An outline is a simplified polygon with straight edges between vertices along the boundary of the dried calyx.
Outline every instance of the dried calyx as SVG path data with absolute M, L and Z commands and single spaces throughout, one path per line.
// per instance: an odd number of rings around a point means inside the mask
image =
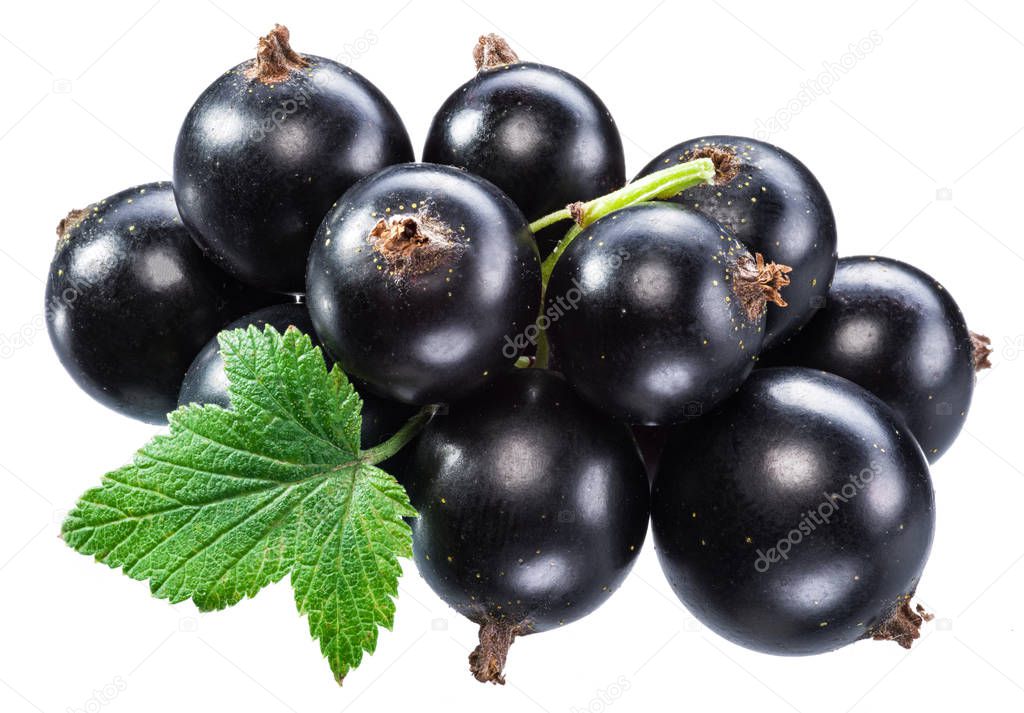
M 972 343 L 973 351 L 973 360 L 975 371 L 979 371 L 993 367 L 990 358 L 992 352 L 991 343 L 991 339 L 986 336 L 973 331 L 969 331 Z
M 493 69 L 508 65 L 517 63 L 519 60 L 518 56 L 505 40 L 497 34 L 491 33 L 480 37 L 473 51 L 473 55 L 477 71 Z
M 911 609 L 909 596 L 901 598 L 892 614 L 880 625 L 871 632 L 871 637 L 875 640 L 883 640 L 894 641 L 904 648 L 911 649 L 912 642 L 920 637 L 920 628 L 923 622 L 932 620 L 935 616 L 927 611 L 918 603 L 915 609 Z
M 448 226 L 435 217 L 424 212 L 414 215 L 394 216 L 388 220 L 380 219 L 370 232 L 368 238 L 375 252 L 381 256 L 390 274 L 400 277 L 410 277 L 428 272 L 455 256 L 461 248 L 461 244 L 455 240 L 454 233 Z
M 505 685 L 504 669 L 509 649 L 519 631 L 519 627 L 508 622 L 489 620 L 480 625 L 479 636 L 479 644 L 469 656 L 470 669 L 474 677 L 481 682 L 488 682 L 500 685 Z
M 586 204 L 580 201 L 576 201 L 567 205 L 566 208 L 569 212 L 571 219 L 578 225 L 582 226 L 585 219 Z
M 791 282 L 788 274 L 793 270 L 789 266 L 766 261 L 761 253 L 756 253 L 753 258 L 746 254 L 737 261 L 732 280 L 733 290 L 740 302 L 747 316 L 751 321 L 755 321 L 762 316 L 769 302 L 784 308 L 789 304 L 783 298 L 780 290 Z
M 270 85 L 285 81 L 292 72 L 305 68 L 309 64 L 306 59 L 291 48 L 289 41 L 290 34 L 288 29 L 282 25 L 278 24 L 265 36 L 258 40 L 257 56 L 246 71 L 246 77 Z
M 715 166 L 715 185 L 723 185 L 729 182 L 738 175 L 742 164 L 737 157 L 734 149 L 726 146 L 707 145 L 688 151 L 685 156 L 687 161 L 703 158 L 710 158 Z
M 79 225 L 88 214 L 90 209 L 86 208 L 84 209 L 73 209 L 59 222 L 56 228 L 56 232 L 58 239 L 58 244 L 66 239 L 68 232 Z

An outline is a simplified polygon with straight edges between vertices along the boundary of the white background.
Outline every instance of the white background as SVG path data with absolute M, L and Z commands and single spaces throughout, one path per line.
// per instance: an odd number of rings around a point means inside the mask
M 0 711 L 17 711 L 343 710 L 629 711 L 665 708 L 819 712 L 930 709 L 1020 710 L 1024 707 L 1022 475 L 1020 416 L 1024 247 L 1019 223 L 1024 122 L 1019 86 L 1024 62 L 1024 7 L 992 1 L 799 3 L 634 0 L 601 10 L 552 2 L 252 2 L 144 2 L 4 3 L 0 16 L 2 216 L 0 262 Z M 702 629 L 677 602 L 662 576 L 649 541 L 624 587 L 597 613 L 562 630 L 521 639 L 512 648 L 506 688 L 479 685 L 465 670 L 475 628 L 446 609 L 407 563 L 394 633 L 382 632 L 378 651 L 337 688 L 283 582 L 227 611 L 199 616 L 190 603 L 173 606 L 149 596 L 147 587 L 73 552 L 57 538 L 61 518 L 79 495 L 156 432 L 95 405 L 74 386 L 50 349 L 42 319 L 42 294 L 57 221 L 67 211 L 136 183 L 168 178 L 176 131 L 192 101 L 222 71 L 245 59 L 274 21 L 288 24 L 297 50 L 342 59 L 374 81 L 398 107 L 417 147 L 440 101 L 471 75 L 470 49 L 480 32 L 503 32 L 522 57 L 558 66 L 584 78 L 609 105 L 625 138 L 629 176 L 669 144 L 706 133 L 752 134 L 774 117 L 781 125 L 769 138 L 807 162 L 827 189 L 838 218 L 841 254 L 877 253 L 913 262 L 946 284 L 975 328 L 993 337 L 995 369 L 982 375 L 965 433 L 934 470 L 939 530 L 919 598 L 936 616 L 910 654 L 890 643 L 863 642 L 831 655 L 800 659 L 774 658 L 745 651 Z M 843 57 L 862 40 L 869 51 Z

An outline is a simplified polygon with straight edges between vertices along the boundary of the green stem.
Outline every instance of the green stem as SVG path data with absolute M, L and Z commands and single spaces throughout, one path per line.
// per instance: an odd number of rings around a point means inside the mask
M 558 260 L 572 242 L 583 230 L 584 228 L 577 224 L 572 226 L 566 234 L 559 242 L 542 264 L 541 270 L 542 274 L 542 293 L 546 298 L 546 289 L 554 268 Z
M 412 417 L 392 436 L 380 444 L 371 448 L 360 451 L 359 459 L 364 462 L 373 465 L 380 463 L 395 455 L 416 436 L 439 409 L 439 405 L 429 405 L 424 407 Z
M 579 233 L 596 220 L 624 207 L 651 200 L 670 198 L 691 187 L 714 183 L 716 174 L 715 163 L 709 158 L 700 158 L 663 169 L 641 178 L 616 191 L 584 203 L 581 220 L 562 239 L 542 264 L 542 284 L 546 285 L 557 261 Z M 562 218 L 554 218 L 563 212 L 568 213 L 568 208 L 540 219 L 534 223 L 548 225 Z
M 547 227 L 557 222 L 564 220 L 571 219 L 571 214 L 568 208 L 565 208 L 545 216 L 531 223 L 529 227 L 530 231 L 534 234 Z
M 541 330 L 538 335 L 536 349 L 536 354 L 534 363 L 534 367 L 542 369 L 547 369 L 549 365 L 549 344 L 546 330 Z

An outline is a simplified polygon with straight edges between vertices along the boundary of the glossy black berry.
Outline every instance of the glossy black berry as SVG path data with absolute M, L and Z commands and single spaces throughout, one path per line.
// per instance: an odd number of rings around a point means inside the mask
M 659 559 L 672 588 L 691 613 L 714 631 L 740 645 L 772 654 L 801 655 L 826 652 L 865 638 L 891 639 L 909 648 L 923 617 L 909 606 L 929 554 L 935 523 L 933 492 L 926 458 L 900 419 L 880 399 L 842 377 L 811 369 L 783 368 L 756 370 L 734 397 L 706 417 L 678 428 L 659 467 L 652 494 L 652 528 Z
M 231 406 L 228 391 L 228 380 L 218 342 L 215 337 L 199 353 L 189 368 L 182 385 L 178 400 L 179 406 L 191 403 L 211 403 L 227 408 Z M 392 435 L 415 413 L 415 409 L 409 406 L 378 397 L 355 385 L 363 400 L 361 436 L 362 446 L 368 448 L 377 445 Z M 253 324 L 261 329 L 269 324 L 282 333 L 291 326 L 310 336 L 314 346 L 319 346 L 306 306 L 297 302 L 267 307 L 237 320 L 224 328 L 226 330 L 243 329 Z M 389 466 L 385 463 L 380 466 L 387 470 Z
M 436 417 L 423 432 L 413 452 L 407 480 L 411 499 L 421 515 L 414 521 L 414 553 L 419 571 L 436 593 L 459 612 L 480 625 L 480 646 L 470 657 L 472 671 L 479 680 L 502 683 L 505 654 L 513 638 L 555 628 L 581 618 L 602 604 L 623 580 L 641 548 L 647 528 L 649 495 L 644 467 L 628 429 L 601 414 L 580 399 L 559 375 L 545 370 L 520 369 L 489 384 L 474 395 L 451 406 L 449 414 Z
M 766 299 L 779 299 L 777 288 L 786 285 L 784 267 L 759 263 L 746 248 L 705 215 L 668 203 L 651 203 L 624 208 L 593 223 L 573 241 L 556 265 L 547 290 L 546 316 L 550 319 L 548 335 L 561 372 L 582 395 L 609 414 L 629 422 L 650 425 L 669 424 L 706 411 L 735 391 L 752 369 L 764 335 Z
M 421 404 L 448 401 L 470 392 L 489 378 L 512 368 L 518 351 L 507 344 L 537 317 L 541 285 L 538 252 L 522 213 L 493 184 L 458 169 L 428 164 L 409 164 L 388 168 L 358 184 L 344 195 L 322 223 L 309 257 L 307 299 L 316 333 L 343 370 L 381 395 L 404 402 Z
M 57 355 L 78 384 L 101 403 L 123 414 L 152 423 L 161 423 L 174 407 L 183 376 L 196 354 L 229 321 L 268 302 L 268 296 L 245 288 L 204 258 L 178 215 L 170 183 L 153 183 L 131 188 L 72 213 L 58 226 L 58 242 L 46 286 L 47 327 Z
M 763 349 L 768 350 L 798 330 L 824 302 L 836 265 L 836 224 L 828 198 L 814 175 L 795 157 L 775 146 L 745 137 L 717 135 L 698 138 L 674 146 L 653 159 L 638 175 L 643 176 L 673 164 L 704 156 L 716 158 L 716 165 L 724 158 L 730 158 L 728 171 L 736 175 L 724 185 L 709 185 L 689 189 L 672 200 L 707 215 L 721 224 L 753 252 L 763 253 L 765 259 L 792 267 L 792 282 L 785 294 L 788 305 L 784 310 L 769 305 Z
M 955 440 L 964 423 L 974 390 L 976 369 L 988 366 L 987 339 L 969 332 L 962 313 L 950 294 L 934 279 L 913 266 L 884 257 L 864 256 L 840 259 L 826 306 L 795 336 L 767 357 L 767 364 L 811 367 L 835 373 L 859 384 L 881 398 L 903 418 L 932 463 L 939 458 Z
M 433 118 L 424 148 L 423 161 L 462 167 L 493 182 L 512 198 L 531 222 L 574 201 L 587 201 L 621 187 L 625 181 L 623 148 L 615 122 L 599 97 L 581 80 L 561 70 L 541 64 L 520 61 L 504 41 L 493 35 L 482 37 L 475 51 L 478 74 L 451 94 Z M 567 229 L 561 225 L 549 229 L 559 236 Z
M 206 89 L 190 110 L 179 132 L 174 161 L 174 187 L 181 215 L 208 256 L 239 279 L 267 290 L 302 293 L 307 254 L 315 231 L 334 201 L 353 183 L 387 165 L 413 160 L 412 144 L 394 107 L 376 87 L 351 69 L 329 59 L 295 53 L 288 44 L 288 30 L 280 26 L 260 40 L 258 57 L 230 69 Z

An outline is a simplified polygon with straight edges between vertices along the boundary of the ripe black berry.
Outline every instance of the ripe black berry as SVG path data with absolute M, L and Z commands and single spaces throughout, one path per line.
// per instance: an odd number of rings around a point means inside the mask
M 477 680 L 502 683 L 506 651 L 514 638 L 562 626 L 593 611 L 618 587 L 635 560 L 646 534 L 648 515 L 648 486 L 644 468 L 628 429 L 592 409 L 555 373 L 538 369 L 521 369 L 495 380 L 427 425 L 414 449 L 407 478 L 411 500 L 421 515 L 413 522 L 415 560 L 424 579 L 449 605 L 480 626 L 480 645 L 470 657 L 471 669 Z
M 211 84 L 193 105 L 179 132 L 174 161 L 174 187 L 181 215 L 206 253 L 219 265 L 243 281 L 268 290 L 302 292 L 308 248 L 321 221 L 331 205 L 353 182 L 388 165 L 414 160 L 411 144 L 397 111 L 375 86 L 346 66 L 328 59 L 296 53 L 288 44 L 288 29 L 278 26 L 260 41 L 257 58 L 236 66 Z
M 479 74 L 451 94 L 436 114 L 429 129 L 422 160 L 462 167 L 491 181 L 508 194 L 531 222 L 570 203 L 592 199 L 620 187 L 625 181 L 624 155 L 620 137 L 612 116 L 598 96 L 579 79 L 557 68 L 521 61 L 500 37 L 489 35 L 481 38 L 474 52 Z M 565 232 L 565 227 L 550 228 L 556 237 Z
M 883 257 L 865 256 L 840 259 L 827 304 L 795 337 L 768 356 L 768 364 L 812 367 L 838 374 L 868 389 L 895 410 L 905 421 L 932 463 L 954 442 L 965 421 L 975 385 L 975 370 L 989 366 L 987 339 L 969 331 L 960 310 L 950 294 L 930 276 L 910 265 Z
M 513 368 L 516 352 L 508 353 L 506 340 L 520 333 L 537 315 L 541 286 L 538 252 L 521 211 L 492 184 L 456 168 L 427 164 L 406 164 L 386 169 L 352 187 L 325 218 L 311 250 L 307 277 L 309 310 L 317 334 L 344 371 L 382 395 L 402 402 L 423 404 L 451 400 L 474 389 L 490 377 Z
M 836 226 L 830 203 L 823 189 L 811 172 L 794 156 L 770 144 L 743 137 L 718 135 L 698 138 L 673 146 L 651 161 L 638 175 L 644 176 L 672 164 L 703 156 L 714 157 L 717 165 L 726 158 L 735 177 L 723 185 L 701 186 L 690 189 L 671 200 L 708 215 L 721 224 L 752 252 L 762 253 L 767 260 L 790 266 L 793 270 L 792 281 L 786 292 L 787 309 L 768 308 L 763 350 L 767 351 L 798 330 L 824 302 L 836 265 Z
M 658 557 L 673 589 L 689 610 L 712 630 L 742 646 L 774 654 L 799 655 L 826 652 L 865 638 L 891 639 L 909 648 L 923 617 L 909 606 L 927 559 L 934 531 L 934 499 L 927 461 L 901 420 L 878 398 L 843 378 L 811 369 L 783 368 L 756 370 L 734 397 L 706 417 L 681 427 L 672 435 L 652 491 L 652 525 Z
M 548 286 L 546 315 L 550 317 L 549 335 L 555 360 L 571 384 L 585 397 L 610 414 L 630 422 L 651 425 L 671 423 L 700 414 L 731 394 L 751 371 L 763 339 L 766 300 L 783 301 L 777 289 L 787 284 L 786 266 L 766 265 L 705 215 L 661 202 L 627 207 L 597 221 L 581 233 L 558 260 Z
M 78 384 L 101 403 L 127 416 L 159 424 L 174 407 L 183 376 L 195 356 L 225 323 L 267 302 L 269 297 L 242 286 L 204 258 L 178 215 L 170 183 L 153 183 L 131 188 L 68 215 L 58 227 L 58 243 L 46 286 L 47 326 L 57 355 Z

